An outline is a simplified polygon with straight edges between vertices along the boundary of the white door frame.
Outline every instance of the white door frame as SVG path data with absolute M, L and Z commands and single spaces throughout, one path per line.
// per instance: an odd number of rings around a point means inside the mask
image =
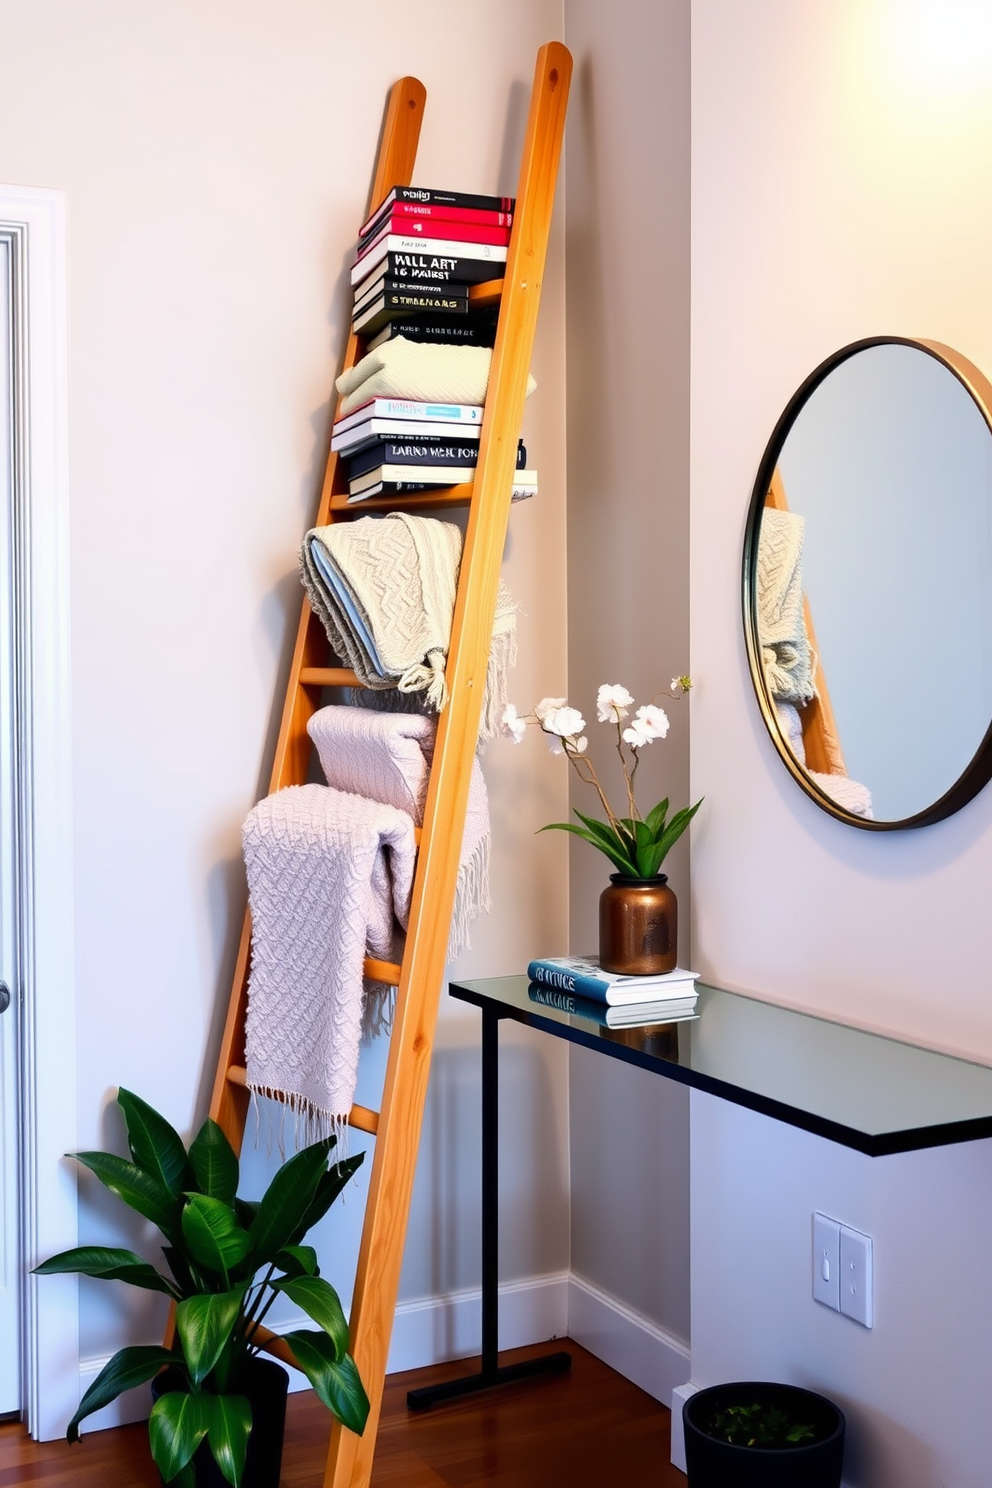
M 63 192 L 0 185 L 0 235 L 11 245 L 15 409 L 14 450 L 16 684 L 18 703 L 18 847 L 20 979 L 12 993 L 20 999 L 21 1193 L 21 1256 L 26 1271 L 46 1256 L 77 1243 L 76 1177 L 64 1155 L 77 1145 L 73 898 L 68 487 L 68 404 L 65 204 Z M 61 1435 L 79 1400 L 78 1300 L 76 1278 L 25 1278 L 22 1340 L 23 1405 L 32 1436 L 43 1441 Z

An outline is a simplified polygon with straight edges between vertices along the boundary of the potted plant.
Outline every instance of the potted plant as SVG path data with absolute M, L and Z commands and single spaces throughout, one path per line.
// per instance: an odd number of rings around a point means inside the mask
M 334 1135 L 305 1148 L 282 1165 L 259 1202 L 238 1198 L 239 1159 L 219 1126 L 208 1118 L 188 1148 L 162 1115 L 124 1088 L 117 1098 L 125 1120 L 130 1159 L 99 1151 L 74 1154 L 110 1191 L 160 1229 L 167 1271 L 161 1271 L 126 1248 L 79 1247 L 53 1257 L 34 1269 L 41 1275 L 72 1273 L 121 1281 L 168 1295 L 176 1310 L 173 1346 L 130 1346 L 117 1351 L 87 1390 L 67 1430 L 67 1441 L 78 1441 L 80 1422 L 127 1390 L 152 1380 L 154 1401 L 148 1423 L 152 1455 L 164 1481 L 182 1488 L 225 1482 L 236 1488 L 277 1488 L 287 1377 L 279 1366 L 259 1358 L 258 1330 L 273 1301 L 284 1295 L 318 1325 L 284 1337 L 322 1402 L 351 1430 L 362 1433 L 370 1406 L 348 1346 L 347 1324 L 336 1291 L 319 1273 L 315 1250 L 302 1242 L 308 1232 L 325 1214 L 363 1160 L 363 1153 L 329 1166 Z M 275 1375 L 276 1418 L 255 1429 Z
M 599 908 L 599 960 L 602 970 L 636 976 L 662 975 L 675 969 L 677 957 L 677 901 L 660 869 L 665 857 L 687 828 L 702 801 L 669 814 L 667 797 L 642 815 L 635 800 L 635 779 L 643 747 L 668 734 L 669 718 L 655 702 L 640 706 L 626 723 L 636 700 L 624 686 L 603 684 L 597 692 L 598 721 L 613 725 L 626 798 L 619 814 L 613 809 L 586 750 L 585 719 L 562 698 L 543 698 L 528 715 L 519 715 L 513 703 L 503 711 L 503 729 L 517 743 L 523 739 L 528 723 L 537 724 L 549 738 L 552 752 L 566 755 L 581 780 L 597 792 L 606 820 L 589 817 L 575 809 L 580 823 L 553 823 L 540 830 L 564 830 L 579 836 L 603 853 L 617 870 L 601 896 Z M 685 697 L 693 685 L 690 676 L 673 677 L 670 691 L 675 698 Z
M 733 1382 L 698 1391 L 685 1402 L 683 1410 L 686 1462 L 689 1488 L 841 1488 L 845 1423 L 841 1410 L 822 1395 L 798 1387 L 772 1382 Z

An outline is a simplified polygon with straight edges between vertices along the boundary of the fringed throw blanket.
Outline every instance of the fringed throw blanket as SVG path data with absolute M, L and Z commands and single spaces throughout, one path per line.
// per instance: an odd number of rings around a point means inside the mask
M 337 378 L 335 386 L 342 397 L 336 416 L 341 419 L 374 397 L 387 397 L 426 402 L 472 405 L 484 405 L 488 384 L 492 353 L 487 347 L 415 343 L 401 336 L 386 342 L 366 354 L 354 367 L 347 369 Z M 537 387 L 530 376 L 527 386 L 527 396 Z
M 412 817 L 394 807 L 317 784 L 285 788 L 260 802 L 249 815 L 242 830 L 253 932 L 246 1037 L 247 1086 L 258 1095 L 281 1095 L 302 1120 L 307 1139 L 325 1133 L 345 1119 L 353 1102 L 361 1034 L 384 1006 L 390 990 L 377 984 L 362 985 L 365 954 L 392 961 L 396 924 L 406 926 L 415 857 Z
M 353 668 L 366 688 L 423 694 L 424 707 L 440 712 L 448 701 L 444 676 L 461 553 L 461 532 L 454 524 L 394 511 L 382 518 L 366 517 L 310 530 L 304 540 L 301 557 L 302 575 L 312 606 L 324 625 L 336 656 Z M 506 701 L 506 672 L 514 660 L 516 608 L 502 580 L 499 589 L 480 733 L 483 742 L 495 736 Z
M 407 812 L 418 826 L 422 821 L 435 733 L 435 721 L 421 715 L 380 713 L 338 705 L 318 710 L 307 726 L 329 786 L 368 796 Z M 448 958 L 452 959 L 468 947 L 471 921 L 489 910 L 490 829 L 487 790 L 478 758 L 473 763 L 454 908 L 448 945 Z

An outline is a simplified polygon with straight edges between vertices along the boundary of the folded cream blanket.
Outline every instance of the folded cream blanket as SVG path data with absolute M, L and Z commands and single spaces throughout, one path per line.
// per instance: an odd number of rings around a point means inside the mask
M 485 402 L 492 355 L 492 349 L 474 346 L 414 343 L 399 335 L 367 353 L 354 367 L 345 370 L 337 379 L 335 385 L 342 398 L 337 414 L 340 419 L 374 397 L 388 397 L 427 402 L 480 405 Z M 537 387 L 534 378 L 528 377 L 527 396 Z
M 454 524 L 402 512 L 392 512 L 383 517 L 366 517 L 313 529 L 305 536 L 301 556 L 301 572 L 313 609 L 323 622 L 335 654 L 355 671 L 366 688 L 422 694 L 425 707 L 440 712 L 447 703 L 445 669 L 461 554 L 461 532 Z M 515 655 L 516 606 L 500 580 L 480 732 L 482 741 L 495 737 L 506 701 L 506 677 Z
M 296 1113 L 308 1141 L 343 1123 L 353 1103 L 361 1034 L 371 1008 L 390 994 L 382 985 L 362 983 L 365 954 L 393 960 L 397 928 L 407 924 L 415 857 L 413 820 L 406 812 L 328 787 L 314 784 L 286 788 L 261 801 L 246 818 L 242 835 L 252 921 L 252 951 L 246 1026 L 248 1088 L 259 1095 L 279 1095 Z
M 804 533 L 804 518 L 793 513 L 765 508 L 762 514 L 757 560 L 757 607 L 758 629 L 769 692 L 775 700 L 802 704 L 814 696 L 811 660 L 803 612 L 802 552 Z
M 336 705 L 319 710 L 307 724 L 328 785 L 382 802 L 408 813 L 419 826 L 422 822 L 436 728 L 435 720 L 421 715 L 371 712 L 361 708 Z M 473 920 L 489 910 L 490 823 L 486 785 L 478 757 L 473 764 L 455 900 L 448 945 L 448 959 L 452 959 L 469 946 L 469 928 Z

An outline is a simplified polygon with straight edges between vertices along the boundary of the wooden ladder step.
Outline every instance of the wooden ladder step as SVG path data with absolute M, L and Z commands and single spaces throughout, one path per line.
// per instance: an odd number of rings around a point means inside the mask
M 363 688 L 364 685 L 352 669 L 341 667 L 324 667 L 310 666 L 301 668 L 299 675 L 299 683 L 305 686 Z
M 379 1112 L 354 1103 L 348 1116 L 348 1124 L 356 1129 L 372 1135 L 377 1133 L 379 1121 Z M 226 1077 L 230 1084 L 243 1088 L 247 1086 L 247 1069 L 243 1066 L 234 1065 L 228 1068 Z
M 411 507 L 465 507 L 471 504 L 474 487 L 472 482 L 447 487 L 439 486 L 433 490 L 410 494 L 406 496 L 383 494 L 352 502 L 347 494 L 341 493 L 332 496 L 329 503 L 331 511 L 342 513 L 346 512 L 357 517 L 369 511 L 407 509 Z

